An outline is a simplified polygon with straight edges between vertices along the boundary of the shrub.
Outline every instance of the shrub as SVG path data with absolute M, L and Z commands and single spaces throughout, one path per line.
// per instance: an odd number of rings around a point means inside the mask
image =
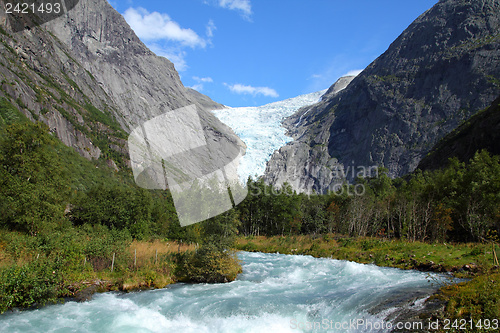
M 441 290 L 448 301 L 446 310 L 449 318 L 459 318 L 472 319 L 477 322 L 480 319 L 494 319 L 500 317 L 500 291 L 498 287 L 500 280 L 500 274 L 486 274 L 488 275 L 479 276 L 468 282 L 443 288 Z
M 180 280 L 199 283 L 221 283 L 235 280 L 237 276 L 242 270 L 240 263 L 233 252 L 229 251 L 218 251 L 214 248 L 210 246 L 205 246 L 194 252 L 187 252 L 180 256 L 176 273 Z
M 49 302 L 55 302 L 57 298 L 62 279 L 61 279 L 57 265 L 46 260 L 41 259 L 21 266 L 16 265 L 3 269 L 0 273 L 0 314 L 11 308 L 19 307 L 22 308 L 38 305 L 43 305 Z

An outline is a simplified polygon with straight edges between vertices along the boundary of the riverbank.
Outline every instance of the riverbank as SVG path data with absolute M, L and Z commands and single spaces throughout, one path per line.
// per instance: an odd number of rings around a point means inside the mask
M 160 290 L 127 293 L 115 292 L 94 295 L 92 301 L 83 303 L 69 302 L 62 305 L 44 307 L 36 311 L 18 311 L 0 316 L 0 326 L 6 332 L 83 331 L 92 332 L 140 332 L 144 331 L 167 332 L 306 332 L 343 331 L 335 327 L 354 319 L 363 319 L 366 323 L 381 324 L 382 318 L 367 312 L 397 294 L 406 295 L 408 290 L 431 292 L 433 288 L 429 285 L 425 273 L 382 268 L 375 266 L 303 256 L 242 252 L 237 255 L 242 261 L 243 273 L 233 283 L 207 284 L 179 283 Z M 328 319 L 330 329 L 307 329 L 307 325 L 317 325 Z M 350 331 L 367 332 L 371 330 L 360 327 Z
M 431 317 L 429 311 L 416 311 L 410 314 L 406 313 L 404 317 L 414 319 L 427 316 L 426 320 L 447 320 L 464 319 L 471 320 L 475 323 L 481 323 L 479 320 L 500 318 L 500 279 L 499 268 L 496 264 L 495 255 L 499 251 L 490 244 L 467 243 L 463 244 L 408 242 L 409 241 L 381 238 L 352 238 L 331 234 L 318 237 L 303 236 L 247 237 L 240 237 L 236 243 L 236 249 L 252 252 L 295 254 L 352 261 L 365 264 L 374 264 L 380 266 L 442 273 L 449 272 L 455 277 L 468 279 L 468 281 L 452 285 L 438 285 L 439 289 L 427 302 L 432 302 L 431 313 L 435 312 Z M 482 331 L 477 326 L 470 331 Z
M 124 243 L 122 248 L 111 247 L 107 242 L 98 243 L 98 237 L 91 244 L 95 247 L 86 249 L 92 255 L 84 256 L 60 247 L 47 251 L 39 244 L 34 245 L 30 243 L 34 238 L 13 232 L 3 232 L 0 244 L 0 313 L 15 308 L 34 308 L 70 299 L 80 301 L 89 300 L 95 292 L 120 291 L 128 292 L 138 290 L 163 288 L 179 280 L 177 265 L 179 258 L 195 250 L 196 245 L 179 243 L 174 241 L 135 241 Z M 104 246 L 110 247 L 110 251 L 103 251 Z
M 127 240 L 122 242 L 118 236 L 113 239 L 101 236 L 79 238 L 79 241 L 68 241 L 64 234 L 54 236 L 50 239 L 54 244 L 47 244 L 48 238 L 39 239 L 21 233 L 0 231 L 0 313 L 15 309 L 31 309 L 69 300 L 84 301 L 90 300 L 95 293 L 114 291 L 128 292 L 141 290 L 160 289 L 177 282 L 213 283 L 234 281 L 241 271 L 241 265 L 233 251 L 223 251 L 207 243 L 200 246 L 196 243 L 187 243 L 157 239 L 149 241 Z
M 236 249 L 252 252 L 256 252 L 310 255 L 314 257 L 319 257 L 353 261 L 365 264 L 373 264 L 384 267 L 391 267 L 405 269 L 416 269 L 421 271 L 444 272 L 451 272 L 457 277 L 468 278 L 483 274 L 495 269 L 494 256 L 491 245 L 474 243 L 460 244 L 411 242 L 400 240 L 368 237 L 352 238 L 339 235 L 328 234 L 313 238 L 309 236 L 242 237 L 238 239 L 236 245 Z
M 423 307 L 413 307 L 411 297 L 416 301 L 421 299 L 418 291 L 401 301 L 408 306 L 398 319 L 407 321 L 457 319 L 470 318 L 476 322 L 480 319 L 498 318 L 500 293 L 500 276 L 494 263 L 494 253 L 491 244 L 433 244 L 376 238 L 350 238 L 331 234 L 315 238 L 307 236 L 275 237 L 238 237 L 235 247 L 239 250 L 255 252 L 310 255 L 316 257 L 330 258 L 388 267 L 434 272 L 450 272 L 454 277 L 467 278 L 468 282 L 447 286 L 438 283 L 439 292 L 426 301 Z M 142 241 L 134 241 L 128 244 L 125 251 L 115 257 L 114 267 L 112 258 L 88 261 L 84 257 L 78 262 L 51 270 L 53 266 L 47 265 L 47 258 L 38 257 L 33 253 L 19 252 L 18 261 L 14 263 L 12 253 L 0 247 L 0 261 L 3 271 L 15 263 L 18 267 L 8 281 L 3 279 L 2 284 L 10 283 L 13 288 L 8 296 L 27 299 L 35 293 L 49 304 L 62 299 L 84 301 L 91 299 L 94 293 L 112 291 L 130 291 L 163 288 L 178 281 L 181 277 L 176 269 L 178 254 L 191 253 L 197 246 L 157 240 L 148 242 Z M 30 306 L 40 307 L 45 302 L 36 302 Z M 55 288 L 44 290 L 49 285 Z M 15 280 L 23 274 L 23 279 Z M 36 290 L 32 286 L 43 289 Z
M 133 241 L 127 249 L 127 262 L 115 272 L 113 266 L 113 272 L 109 266 L 99 271 L 93 271 L 86 279 L 82 280 L 77 278 L 74 282 L 65 281 L 68 286 L 68 294 L 63 296 L 72 298 L 78 301 L 85 301 L 91 299 L 92 295 L 97 292 L 120 291 L 127 292 L 152 289 L 160 289 L 176 282 L 178 278 L 175 271 L 176 267 L 176 256 L 184 254 L 189 251 L 194 251 L 196 246 L 192 244 L 185 244 L 173 241 L 166 241 L 156 240 L 154 241 Z

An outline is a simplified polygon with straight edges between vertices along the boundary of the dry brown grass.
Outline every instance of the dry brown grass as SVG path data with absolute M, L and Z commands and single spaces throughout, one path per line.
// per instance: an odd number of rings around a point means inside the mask
M 131 291 L 146 288 L 162 288 L 174 282 L 175 278 L 173 274 L 173 263 L 170 255 L 177 253 L 183 253 L 187 251 L 194 250 L 197 246 L 169 241 L 154 240 L 149 242 L 141 241 L 133 241 L 128 250 L 130 256 L 130 260 L 128 265 L 129 271 L 124 277 L 123 284 L 121 289 L 125 291 Z M 134 257 L 136 257 L 136 263 L 134 266 Z M 156 256 L 158 260 L 155 262 Z
M 136 258 L 138 268 L 154 263 L 156 256 L 156 250 L 159 259 L 165 255 L 181 252 L 182 253 L 190 250 L 194 250 L 196 246 L 170 241 L 166 241 L 156 240 L 151 242 L 137 241 L 133 241 L 129 249 L 132 261 L 136 252 Z

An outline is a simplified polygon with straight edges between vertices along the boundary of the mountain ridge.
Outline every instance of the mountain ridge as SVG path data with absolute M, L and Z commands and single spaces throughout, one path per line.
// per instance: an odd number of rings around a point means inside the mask
M 204 110 L 201 105 L 182 83 L 173 63 L 166 58 L 157 56 L 143 44 L 121 15 L 106 0 L 88 0 L 81 1 L 63 17 L 51 21 L 43 26 L 50 31 L 72 50 L 76 58 L 85 68 L 89 70 L 120 107 L 125 127 L 131 128 L 164 112 L 186 106 L 190 104 L 195 104 Z M 209 109 L 223 108 L 220 104 L 213 102 Z
M 104 0 L 80 1 L 71 11 L 41 26 L 27 27 L 21 32 L 13 32 L 10 19 L 2 10 L 0 16 L 0 47 L 5 55 L 0 67 L 0 96 L 6 99 L 32 121 L 41 121 L 49 125 L 52 132 L 68 146 L 75 148 L 79 154 L 89 159 L 106 159 L 114 168 L 117 163 L 120 168 L 130 167 L 127 143 L 128 133 L 145 122 L 168 111 L 193 104 L 197 106 L 200 119 L 205 133 L 210 154 L 223 165 L 246 147 L 230 128 L 220 122 L 209 110 L 225 107 L 200 94 L 196 94 L 184 87 L 174 66 L 168 59 L 157 56 L 142 43 L 119 13 Z M 0 0 L 0 6 L 4 8 L 4 1 Z
M 289 129 L 296 133 L 296 140 L 275 154 L 269 163 L 265 178 L 269 183 L 279 186 L 287 179 L 276 177 L 290 165 L 295 165 L 294 188 L 301 191 L 327 192 L 334 184 L 344 181 L 331 176 L 337 171 L 351 164 L 357 167 L 384 166 L 391 177 L 401 176 L 414 170 L 421 159 L 437 141 L 479 110 L 485 108 L 497 97 L 498 89 L 492 82 L 500 77 L 500 2 L 496 0 L 476 2 L 452 0 L 442 0 L 420 16 L 393 42 L 387 50 L 354 79 L 346 89 L 336 96 L 326 98 L 314 106 L 304 115 L 303 109 L 285 122 Z M 294 129 L 289 125 L 302 115 L 301 125 Z

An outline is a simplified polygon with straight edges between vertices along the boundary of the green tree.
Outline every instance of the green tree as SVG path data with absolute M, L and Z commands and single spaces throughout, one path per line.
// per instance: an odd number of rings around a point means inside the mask
M 201 223 L 202 228 L 201 233 L 202 244 L 195 252 L 188 252 L 179 256 L 179 261 L 176 275 L 180 276 L 182 280 L 197 282 L 215 283 L 231 281 L 235 279 L 237 274 L 241 272 L 241 266 L 232 248 L 234 244 L 240 223 L 238 217 L 237 210 L 233 209 Z
M 470 160 L 468 168 L 464 172 L 463 177 L 459 180 L 460 191 L 457 210 L 460 211 L 460 221 L 463 227 L 468 230 L 472 237 L 476 240 L 484 241 L 488 230 L 493 229 L 498 229 L 497 210 L 500 204 L 500 162 L 498 156 L 492 156 L 484 150 L 476 153 L 474 157 Z
M 61 224 L 64 219 L 64 212 L 70 196 L 69 178 L 68 173 L 57 154 L 58 144 L 57 140 L 48 133 L 48 127 L 41 123 L 28 123 L 18 123 L 8 126 L 3 133 L 0 142 L 0 208 L 3 213 L 0 217 L 0 223 L 10 228 L 28 232 L 33 235 L 45 228 L 53 227 Z
M 241 222 L 240 222 L 237 210 L 233 209 L 231 210 L 212 218 L 202 222 L 201 239 L 203 247 L 209 245 L 215 249 L 222 252 L 232 248 L 236 239 Z
M 151 234 L 150 226 L 152 206 L 152 199 L 150 193 L 143 189 L 128 187 L 120 185 L 101 185 L 92 188 L 87 192 L 78 194 L 73 203 L 74 205 L 71 212 L 71 219 L 75 225 L 81 225 L 86 223 L 104 225 L 112 229 L 128 229 L 133 237 L 139 239 L 143 239 Z

